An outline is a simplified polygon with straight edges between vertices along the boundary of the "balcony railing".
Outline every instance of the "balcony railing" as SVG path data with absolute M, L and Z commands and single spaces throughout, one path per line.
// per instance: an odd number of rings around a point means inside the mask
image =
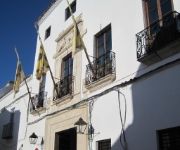
M 47 99 L 47 92 L 43 91 L 41 93 L 40 91 L 38 95 L 37 93 L 36 95 L 32 97 L 32 103 L 30 101 L 30 112 L 32 112 L 40 108 L 43 108 L 44 107 L 44 103 Z M 33 103 L 33 105 L 31 104 Z
M 157 51 L 173 41 L 174 41 L 180 37 L 180 14 L 176 12 L 171 12 L 162 17 L 162 19 L 158 20 L 142 31 L 136 34 L 137 41 L 137 57 L 138 61 L 141 61 L 141 59 L 152 53 L 156 53 Z
M 67 95 L 72 95 L 73 93 L 73 77 L 74 76 L 70 75 L 68 76 L 67 76 L 62 79 L 58 82 L 57 81 L 56 86 L 58 90 L 58 94 L 55 94 L 55 99 L 53 100 L 59 99 L 57 98 L 61 98 Z
M 93 68 L 94 74 L 93 73 L 91 68 L 89 64 L 86 67 L 86 71 L 85 84 L 88 85 L 106 76 L 111 74 L 115 74 L 115 69 L 116 71 L 115 64 L 115 53 L 111 51 L 108 52 L 101 56 L 96 59 L 91 63 Z

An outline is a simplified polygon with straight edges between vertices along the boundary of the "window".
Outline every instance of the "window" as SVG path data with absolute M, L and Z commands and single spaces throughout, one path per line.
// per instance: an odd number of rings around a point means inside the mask
M 93 62 L 90 63 L 92 64 L 88 64 L 86 68 L 86 74 L 85 83 L 86 85 L 90 85 L 91 83 L 99 80 L 100 79 L 104 78 L 105 76 L 110 77 L 107 75 L 111 75 L 113 74 L 115 75 L 115 54 L 116 53 L 112 52 L 112 39 L 111 28 L 111 24 L 110 24 L 107 26 L 99 32 L 94 36 L 94 58 Z M 115 76 L 112 76 L 113 77 L 109 80 L 113 80 Z M 91 67 L 92 65 L 92 69 Z
M 51 30 L 51 26 L 47 28 L 45 32 L 45 39 L 46 39 L 50 36 Z
M 111 150 L 111 139 L 105 139 L 107 140 L 102 140 L 97 142 L 97 150 Z
M 38 100 L 37 109 L 39 107 L 43 107 L 44 101 L 47 93 L 45 91 L 46 75 L 47 74 L 44 74 L 41 79 L 40 85 L 39 88 Z
M 13 123 L 11 122 L 9 123 L 8 123 L 4 125 L 3 124 L 2 138 L 3 139 L 12 139 L 13 135 Z
M 73 60 L 71 54 L 70 52 L 70 54 L 63 58 L 62 64 L 61 77 L 62 79 L 68 76 L 72 75 L 73 69 Z
M 67 95 L 72 95 L 73 91 L 73 76 L 72 78 L 73 70 L 73 60 L 71 54 L 70 52 L 70 54 L 63 58 L 61 68 L 61 79 L 57 84 L 58 91 L 58 95 L 55 97 L 60 98 Z
M 67 20 L 71 15 L 69 8 L 68 6 L 65 10 L 65 20 Z M 76 10 L 76 1 L 77 0 L 73 1 L 70 5 L 72 12 L 73 14 Z
M 72 96 L 73 90 L 73 75 L 72 77 L 73 71 L 73 61 L 71 53 L 69 54 L 62 59 L 61 72 L 61 78 L 59 82 L 57 84 L 56 82 L 57 92 L 56 94 L 58 95 L 55 95 L 55 99 L 54 100 L 58 99 L 56 98 L 61 98 L 67 95 L 68 95 Z
M 159 150 L 179 150 L 180 148 L 180 127 L 173 127 L 175 128 L 170 128 L 157 131 L 158 137 L 159 146 Z
M 112 44 L 111 29 L 111 25 L 109 25 L 106 27 L 98 33 L 95 35 L 95 44 L 96 48 L 95 46 L 96 50 L 95 48 L 96 52 L 95 54 L 96 58 L 97 58 L 103 55 L 112 49 Z
M 32 100 L 32 103 L 30 103 L 30 112 L 32 113 L 36 112 L 34 111 L 39 109 L 40 111 L 41 109 L 38 108 L 42 108 L 44 107 L 45 109 L 44 102 L 46 100 L 47 96 L 47 92 L 45 92 L 46 75 L 47 74 L 43 74 L 43 75 L 40 81 L 39 86 L 39 93 L 33 96 L 31 100 Z
M 11 112 L 10 116 L 10 120 L 9 123 L 8 123 L 4 125 L 3 126 L 2 135 L 2 139 L 12 139 L 13 137 L 13 130 L 14 116 L 14 112 Z
M 164 48 L 170 44 L 175 44 L 175 42 L 179 37 L 179 32 L 177 28 L 178 20 L 179 13 L 174 11 L 173 4 L 173 0 L 143 0 L 144 11 L 145 25 L 145 29 L 138 33 L 136 35 L 137 41 L 136 39 L 137 47 L 137 60 L 146 64 L 151 64 L 155 62 L 162 60 L 160 59 L 166 58 L 176 53 L 177 53 L 175 49 L 171 48 L 171 50 L 164 50 L 166 49 Z M 160 51 L 164 51 L 163 53 Z M 158 55 L 153 55 L 156 54 Z
M 101 31 L 97 34 L 95 36 L 96 46 L 96 50 L 95 54 L 96 60 L 95 64 L 96 72 L 96 79 L 99 79 L 107 75 L 112 73 L 112 57 L 113 53 L 111 52 L 112 48 L 112 44 L 111 29 L 111 25 L 109 25 L 106 27 Z
M 166 14 L 172 11 L 173 9 L 172 0 L 143 0 L 145 1 L 144 5 L 145 9 L 146 22 L 147 26 L 151 25 L 151 24 L 159 19 L 160 19 Z
M 39 89 L 39 93 L 45 91 L 45 87 L 46 79 L 46 74 L 43 74 L 40 82 Z

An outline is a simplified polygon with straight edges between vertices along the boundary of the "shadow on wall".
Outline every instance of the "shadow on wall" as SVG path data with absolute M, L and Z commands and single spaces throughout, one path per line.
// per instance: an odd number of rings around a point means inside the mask
M 126 150 L 158 150 L 158 138 L 157 131 L 163 129 L 179 126 L 180 124 L 180 117 L 177 116 L 180 114 L 180 108 L 179 110 L 180 102 L 180 98 L 179 86 L 180 80 L 179 81 L 180 73 L 180 67 L 179 62 L 171 65 L 158 70 L 148 75 L 147 75 L 133 83 L 130 87 L 131 92 L 132 96 L 133 112 L 133 121 L 131 125 L 125 130 L 125 134 L 127 142 L 128 147 Z M 120 142 L 120 138 L 123 139 L 122 135 L 112 146 L 112 150 L 124 150 L 121 146 Z M 128 105 L 127 108 L 128 110 Z
M 10 110 L 12 111 L 6 110 L 8 109 L 3 109 L 0 114 L 0 150 L 13 150 L 17 149 L 18 139 L 19 128 L 20 118 L 20 111 L 14 110 L 14 108 Z

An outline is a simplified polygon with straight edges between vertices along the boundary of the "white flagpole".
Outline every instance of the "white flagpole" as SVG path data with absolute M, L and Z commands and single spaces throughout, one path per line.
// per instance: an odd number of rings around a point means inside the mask
M 80 40 L 82 44 L 85 54 L 89 64 L 92 71 L 93 75 L 95 75 L 94 69 L 91 62 L 88 54 L 87 51 L 86 47 L 83 40 L 81 36 L 80 35 Z M 77 32 L 79 32 L 79 36 L 80 34 L 77 23 L 76 22 L 76 21 L 71 8 L 70 5 L 69 1 L 67 0 L 66 0 L 68 5 L 69 10 L 71 14 L 72 19 L 76 28 L 77 28 Z
M 33 109 L 35 109 L 34 104 L 33 105 L 31 94 L 26 80 L 26 77 L 23 78 L 23 79 L 25 83 L 28 93 L 29 97 L 30 102 L 31 101 Z M 17 48 L 15 46 L 15 52 L 17 57 L 18 65 L 20 62 L 19 55 L 17 51 Z M 21 66 L 22 67 L 22 63 Z M 23 70 L 24 69 L 22 69 L 22 70 Z
M 59 93 L 58 93 L 58 90 L 54 79 L 53 74 L 51 69 L 47 58 L 47 62 L 48 62 L 48 67 L 49 67 L 50 74 L 53 82 L 54 88 L 55 89 L 57 96 L 57 97 Z M 38 29 L 37 25 L 35 24 L 35 28 L 37 32 L 37 34 L 39 38 L 40 43 L 42 45 L 45 55 L 46 55 L 45 49 L 41 39 L 42 40 L 40 35 Z M 46 56 L 46 57 L 48 57 Z

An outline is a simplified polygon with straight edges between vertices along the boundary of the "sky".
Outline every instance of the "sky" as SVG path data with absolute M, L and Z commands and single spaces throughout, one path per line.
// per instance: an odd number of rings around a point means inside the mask
M 17 60 L 16 55 L 14 49 L 16 45 L 23 67 L 23 69 L 26 75 L 30 75 L 33 71 L 34 59 L 36 44 L 37 33 L 34 27 L 34 23 L 36 22 L 38 18 L 48 7 L 53 0 L 10 0 L 12 1 L 5 0 L 1 0 L 0 7 L 0 88 L 4 87 L 8 82 L 14 80 L 15 73 Z

